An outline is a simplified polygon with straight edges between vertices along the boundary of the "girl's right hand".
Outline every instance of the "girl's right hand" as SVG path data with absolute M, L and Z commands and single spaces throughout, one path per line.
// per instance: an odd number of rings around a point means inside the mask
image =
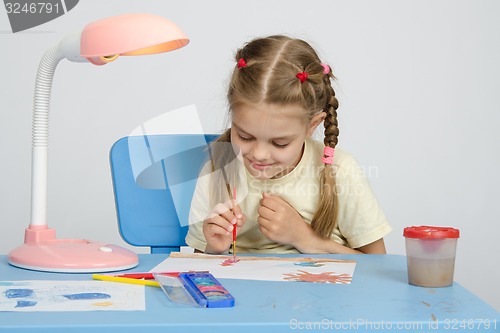
M 246 216 L 243 214 L 239 205 L 235 205 L 234 210 L 231 209 L 232 203 L 230 202 L 217 204 L 212 210 L 211 214 L 203 221 L 203 233 L 207 243 L 205 253 L 216 254 L 226 253 L 233 242 L 232 232 L 234 228 L 241 229 L 246 220 Z

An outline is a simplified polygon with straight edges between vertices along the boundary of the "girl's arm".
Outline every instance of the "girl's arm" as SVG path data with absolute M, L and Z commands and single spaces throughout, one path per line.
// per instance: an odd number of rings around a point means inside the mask
M 322 239 L 315 235 L 313 230 L 311 229 L 313 235 L 308 240 L 304 240 L 302 243 L 297 245 L 296 248 L 302 253 L 325 253 L 348 254 L 386 254 L 385 244 L 383 238 L 377 240 L 371 243 L 355 249 L 350 248 L 342 245 L 333 240 L 329 239 Z
M 258 222 L 261 232 L 268 238 L 279 244 L 286 244 L 294 246 L 300 253 L 326 253 L 349 254 L 371 253 L 386 254 L 383 238 L 361 247 L 357 249 L 353 249 L 342 245 L 333 240 L 321 238 L 317 235 L 309 224 L 305 222 L 297 211 L 281 197 L 264 193 L 260 202 Z
M 359 248 L 357 249 L 360 251 L 367 254 L 387 254 L 383 237 L 382 239 L 378 239 L 378 240 L 366 245 Z

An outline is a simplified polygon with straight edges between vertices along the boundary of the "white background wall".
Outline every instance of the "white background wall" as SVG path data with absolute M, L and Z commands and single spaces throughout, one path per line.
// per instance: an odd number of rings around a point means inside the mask
M 122 13 L 147 12 L 162 15 L 177 23 L 192 40 L 187 47 L 173 53 L 144 57 L 123 58 L 104 67 L 62 61 L 58 67 L 53 86 L 50 134 L 49 225 L 56 228 L 60 238 L 85 238 L 124 245 L 117 229 L 107 152 L 112 144 L 140 124 L 171 109 L 195 103 L 207 132 L 218 132 L 224 123 L 226 108 L 224 96 L 234 50 L 250 38 L 277 33 L 284 33 L 312 41 L 338 78 L 340 145 L 355 155 L 368 172 L 373 186 L 394 230 L 386 239 L 388 252 L 404 254 L 403 227 L 411 225 L 445 225 L 460 228 L 455 280 L 500 310 L 500 267 L 498 258 L 500 230 L 500 154 L 500 109 L 497 89 L 500 85 L 500 2 L 495 0 L 356 0 L 277 0 L 269 1 L 213 0 L 154 1 L 150 0 L 85 0 L 63 17 L 24 32 L 12 34 L 4 8 L 0 10 L 0 136 L 0 253 L 5 254 L 23 242 L 23 232 L 29 223 L 30 196 L 31 123 L 35 74 L 42 54 L 64 36 L 97 19 Z

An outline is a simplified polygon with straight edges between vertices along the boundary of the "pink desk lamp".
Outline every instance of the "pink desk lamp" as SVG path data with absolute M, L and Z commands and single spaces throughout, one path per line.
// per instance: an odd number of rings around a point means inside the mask
M 36 79 L 33 121 L 32 176 L 31 221 L 29 226 L 25 231 L 25 239 L 24 244 L 11 251 L 8 256 L 10 264 L 23 268 L 43 271 L 80 273 L 122 270 L 134 267 L 138 264 L 138 256 L 133 252 L 114 245 L 78 239 L 57 239 L 55 229 L 48 228 L 47 221 L 48 136 L 49 105 L 53 76 L 58 63 L 65 58 L 73 62 L 89 62 L 96 65 L 102 65 L 116 60 L 119 56 L 152 54 L 170 51 L 184 46 L 190 41 L 177 26 L 168 20 L 159 16 L 148 14 L 127 14 L 97 21 L 86 26 L 81 33 L 66 37 L 58 44 L 48 50 L 41 59 Z

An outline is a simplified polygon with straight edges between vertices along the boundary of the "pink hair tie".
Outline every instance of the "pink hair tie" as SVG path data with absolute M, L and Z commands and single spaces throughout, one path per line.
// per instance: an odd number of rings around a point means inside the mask
M 246 61 L 242 58 L 240 58 L 237 63 L 238 70 L 239 69 L 246 67 L 247 67 L 247 65 Z
M 307 80 L 308 76 L 308 73 L 306 72 L 300 72 L 295 76 L 301 81 L 299 82 L 303 83 Z
M 322 162 L 325 164 L 333 164 L 334 148 L 327 146 L 325 146 L 324 149 L 324 153 L 322 158 Z
M 330 73 L 331 69 L 330 68 L 327 64 L 321 64 L 321 65 L 323 68 L 323 74 L 325 74 L 325 75 Z

